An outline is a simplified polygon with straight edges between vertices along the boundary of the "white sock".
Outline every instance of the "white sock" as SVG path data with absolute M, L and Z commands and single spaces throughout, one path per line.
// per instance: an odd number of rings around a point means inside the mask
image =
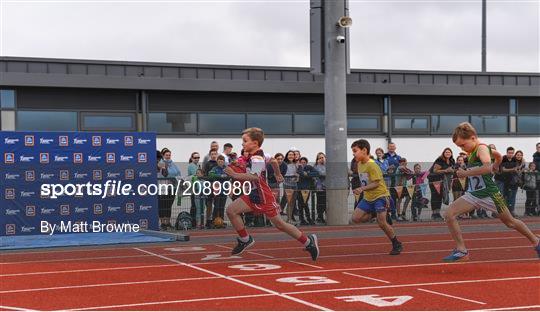
M 249 234 L 248 236 L 238 238 L 240 239 L 240 242 L 241 240 L 244 244 L 245 243 L 249 241 L 249 236 L 250 238 Z

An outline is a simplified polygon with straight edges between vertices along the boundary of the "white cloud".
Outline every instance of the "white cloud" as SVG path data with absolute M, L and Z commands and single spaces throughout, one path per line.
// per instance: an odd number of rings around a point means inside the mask
M 17 56 L 187 63 L 286 66 L 309 67 L 309 1 L 139 1 L 1 1 L 1 55 Z M 441 70 L 480 70 L 481 1 L 351 1 L 350 12 L 354 22 L 351 31 L 351 63 L 353 68 L 367 68 Z M 488 0 L 488 71 L 539 71 L 539 1 L 502 1 Z

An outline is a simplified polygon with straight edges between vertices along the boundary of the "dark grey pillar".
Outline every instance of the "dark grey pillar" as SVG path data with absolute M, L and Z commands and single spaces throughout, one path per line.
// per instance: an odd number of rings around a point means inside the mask
M 324 0 L 324 15 L 325 61 L 324 65 L 325 71 L 324 89 L 325 93 L 325 141 L 327 160 L 326 182 L 327 190 L 327 221 L 329 225 L 344 225 L 349 223 L 348 206 L 348 171 L 347 156 L 350 152 L 347 145 L 346 90 L 346 42 L 338 40 L 338 36 L 345 37 L 345 29 L 336 25 L 339 18 L 345 14 L 345 1 Z

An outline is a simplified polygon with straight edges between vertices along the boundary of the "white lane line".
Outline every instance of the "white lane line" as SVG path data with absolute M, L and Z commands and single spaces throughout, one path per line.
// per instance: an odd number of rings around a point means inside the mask
M 86 269 L 72 270 L 50 271 L 35 272 L 23 273 L 1 274 L 0 273 L 0 277 L 12 277 L 17 276 L 38 275 L 54 274 L 67 273 L 78 273 L 93 272 L 102 271 L 125 270 L 133 269 L 150 268 L 155 268 L 170 267 L 181 266 L 177 264 L 168 264 L 166 265 L 158 265 L 138 266 L 134 266 L 106 268 Z
M 289 262 L 301 265 L 315 268 L 319 269 L 323 269 L 323 267 L 318 266 L 305 263 L 301 262 L 293 261 L 294 260 L 289 260 Z
M 379 289 L 394 288 L 409 287 L 428 286 L 437 285 L 460 284 L 473 283 L 506 281 L 523 280 L 540 279 L 540 276 L 527 276 L 525 277 L 502 278 L 494 279 L 470 280 L 451 281 L 445 282 L 438 282 L 422 283 L 410 284 L 392 285 L 378 286 L 358 287 L 348 288 L 334 289 L 314 290 L 310 291 L 292 292 L 288 292 L 284 294 L 291 295 L 300 294 L 315 293 L 332 292 L 345 291 L 356 290 Z
M 540 305 L 533 305 L 529 306 L 518 306 L 512 307 L 494 308 L 478 310 L 470 310 L 470 312 L 489 311 L 505 311 L 509 310 L 510 311 L 526 309 L 533 309 L 540 308 Z
M 191 299 L 181 300 L 165 301 L 149 302 L 128 304 L 92 307 L 71 309 L 65 309 L 68 311 L 80 311 L 102 309 L 107 309 L 112 310 L 116 308 L 131 307 L 143 306 L 154 305 L 158 305 L 180 303 L 194 302 L 207 301 L 216 301 L 229 299 L 233 299 L 252 298 L 260 297 L 275 296 L 272 294 L 259 294 L 257 295 L 234 296 L 222 297 L 215 297 L 207 298 Z
M 265 288 L 228 276 L 199 267 L 195 265 L 186 263 L 164 256 L 144 250 L 139 248 L 134 248 L 140 251 L 154 256 L 163 259 L 186 266 L 196 270 L 201 271 L 214 276 L 226 279 L 233 282 L 252 288 L 262 291 L 266 293 L 278 296 L 322 311 L 333 311 L 329 309 L 322 306 L 311 303 L 300 299 Z
M 327 255 L 319 256 L 319 259 L 324 258 L 333 258 L 354 257 L 359 256 L 357 257 L 375 256 L 388 255 L 388 252 L 383 252 L 379 253 L 363 253 L 349 254 Z M 526 245 L 522 246 L 515 246 L 493 247 L 468 248 L 469 251 L 474 250 L 491 250 L 510 249 L 531 248 L 531 245 Z M 190 264 L 197 265 L 221 264 L 226 263 L 236 263 L 251 262 L 255 260 L 249 260 L 245 259 L 243 260 L 236 260 L 218 261 L 196 262 Z M 439 249 L 437 250 L 425 250 L 417 251 L 401 252 L 401 255 L 406 254 L 418 254 L 448 252 L 448 249 Z M 277 258 L 271 259 L 266 261 L 294 260 L 305 259 L 309 256 L 298 256 L 300 257 Z
M 354 274 L 347 272 L 343 272 L 343 274 L 351 276 L 353 276 L 366 279 L 375 281 L 383 283 L 390 284 L 391 282 L 379 279 L 374 278 L 361 275 Z
M 163 283 L 171 282 L 192 281 L 205 280 L 214 279 L 218 279 L 218 277 L 195 277 L 193 278 L 165 279 L 161 280 L 139 281 L 122 282 L 114 283 L 93 284 L 83 285 L 75 285 L 63 286 L 40 288 L 20 289 L 0 291 L 0 294 L 16 293 L 29 292 L 33 292 L 53 290 L 68 289 L 83 288 L 106 287 L 111 286 L 134 285 L 142 284 Z
M 418 288 L 418 290 L 425 292 L 442 296 L 460 300 L 474 303 L 482 305 L 485 305 L 486 303 L 473 300 L 456 296 L 451 295 L 434 291 L 430 290 L 422 289 L 423 288 Z
M 1 305 L 0 308 L 0 309 L 4 309 L 16 311 L 38 311 L 36 310 L 29 309 L 25 308 L 22 308 L 6 306 Z
M 83 257 L 42 260 L 31 260 L 12 262 L 0 262 L 0 265 L 11 265 L 31 263 L 42 263 L 85 260 L 114 259 L 118 259 L 144 257 L 150 257 L 147 255 L 127 255 L 123 256 L 105 256 Z M 387 241 L 380 243 L 368 243 L 346 244 L 341 244 L 323 245 L 319 248 L 346 247 L 378 246 L 388 245 Z M 467 241 L 501 240 L 524 239 L 522 236 L 517 237 L 499 237 L 475 238 L 467 239 Z M 210 251 L 198 251 L 194 252 L 177 252 L 173 253 L 171 252 L 162 254 L 167 256 L 176 255 L 185 255 L 206 254 Z M 425 241 L 404 241 L 405 244 L 417 244 L 443 242 L 453 242 L 453 240 L 427 240 Z M 298 247 L 279 247 L 275 248 L 265 248 L 255 249 L 255 251 L 288 250 L 298 249 Z M 231 250 L 232 248 L 222 245 L 211 244 L 215 246 Z M 14 253 L 7 253 L 3 255 L 8 257 Z M 87 250 L 86 252 L 90 253 L 96 250 Z M 327 238 L 323 240 L 333 240 L 333 238 Z M 84 250 L 76 250 L 80 252 Z M 30 252 L 27 254 L 35 254 Z
M 274 259 L 275 257 L 259 253 L 251 251 L 247 251 L 247 253 L 260 256 L 267 258 Z M 215 246 L 223 248 L 230 250 L 234 249 L 232 248 L 227 246 L 221 245 L 215 245 Z

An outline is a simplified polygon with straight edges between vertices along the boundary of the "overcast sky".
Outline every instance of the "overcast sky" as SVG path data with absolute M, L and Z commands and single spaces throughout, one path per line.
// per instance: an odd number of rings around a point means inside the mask
M 1 26 L 0 56 L 13 56 L 188 63 L 286 66 L 309 67 L 309 1 L 224 1 L 220 0 L 208 1 L 85 1 L 81 0 L 51 1 L 0 0 L 0 20 Z M 354 21 L 351 30 L 351 68 L 442 70 L 480 70 L 481 58 L 481 0 L 393 1 L 378 0 L 364 1 L 350 0 L 350 15 Z M 540 21 L 540 0 L 521 1 L 517 0 L 502 1 L 488 0 L 487 71 L 501 71 L 540 72 Z

